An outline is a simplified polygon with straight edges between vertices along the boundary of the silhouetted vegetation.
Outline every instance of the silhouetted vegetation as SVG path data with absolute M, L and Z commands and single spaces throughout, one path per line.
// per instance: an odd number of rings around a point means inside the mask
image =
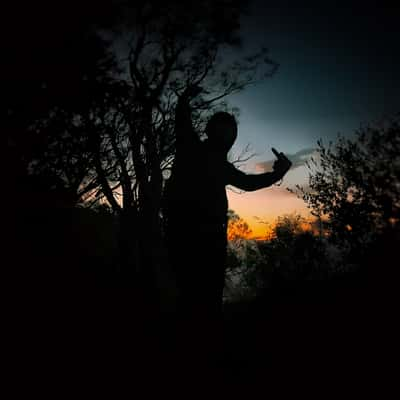
M 65 16 L 77 22 L 73 25 L 45 18 L 42 13 L 56 10 L 39 6 L 32 8 L 32 22 L 26 21 L 25 29 L 15 39 L 15 46 L 20 45 L 33 26 L 41 26 L 28 41 L 29 51 L 35 56 L 23 60 L 17 51 L 9 59 L 6 91 L 8 98 L 7 132 L 12 176 L 10 181 L 17 194 L 17 210 L 30 202 L 23 198 L 29 185 L 36 180 L 57 180 L 57 188 L 68 194 L 68 205 L 89 207 L 106 203 L 120 221 L 119 240 L 120 246 L 119 269 L 137 273 L 149 283 L 160 279 L 160 271 L 165 263 L 161 226 L 161 203 L 163 186 L 174 157 L 174 109 L 178 98 L 190 85 L 201 84 L 206 94 L 198 97 L 194 106 L 195 129 L 201 131 L 207 116 L 213 109 L 227 107 L 221 101 L 228 95 L 273 74 L 277 65 L 269 59 L 265 48 L 256 54 L 245 53 L 227 63 L 220 58 L 227 49 L 239 50 L 239 18 L 245 7 L 239 2 L 200 2 L 193 8 L 182 8 L 179 2 L 161 3 L 150 1 L 132 3 L 112 2 L 111 7 L 101 3 L 92 14 L 90 5 L 74 9 L 66 3 L 59 4 Z
M 300 188 L 302 196 L 315 216 L 326 218 L 323 222 L 324 228 L 330 239 L 348 247 L 353 250 L 368 246 L 375 236 L 398 225 L 400 205 L 400 193 L 399 182 L 400 166 L 398 161 L 400 152 L 400 142 L 399 138 L 400 128 L 399 115 L 379 123 L 363 126 L 356 132 L 355 138 L 347 139 L 340 135 L 336 143 L 330 143 L 329 147 L 324 146 L 321 140 L 318 144 L 317 157 L 311 159 L 309 166 L 311 171 L 308 188 Z
M 230 294 L 231 300 L 249 297 L 263 296 L 272 291 L 278 292 L 285 289 L 305 287 L 313 282 L 319 282 L 330 279 L 336 275 L 341 274 L 343 259 L 339 249 L 329 244 L 326 238 L 320 236 L 311 230 L 311 223 L 307 223 L 304 218 L 296 214 L 280 216 L 274 225 L 269 239 L 248 240 L 241 238 L 234 238 L 230 244 L 228 261 L 231 280 L 236 281 L 234 288 L 229 289 L 229 282 L 227 289 Z
M 271 290 L 312 285 L 316 287 L 326 288 L 326 284 L 337 286 L 344 285 L 368 287 L 374 281 L 389 284 L 399 275 L 395 266 L 396 250 L 399 239 L 399 208 L 400 204 L 399 175 L 400 136 L 398 115 L 379 124 L 360 127 L 354 138 L 348 139 L 341 136 L 326 148 L 320 140 L 317 153 L 308 164 L 310 172 L 308 187 L 298 187 L 300 194 L 316 219 L 305 231 L 306 221 L 298 215 L 281 216 L 274 224 L 271 240 L 244 242 L 233 237 L 229 260 L 233 272 L 240 275 L 240 284 L 236 283 L 236 292 L 251 295 L 264 294 Z
M 377 123 L 361 126 L 356 133 L 354 138 L 346 139 L 340 136 L 337 143 L 332 143 L 326 148 L 320 140 L 316 159 L 312 159 L 309 165 L 311 170 L 308 188 L 299 188 L 303 198 L 309 206 L 313 214 L 319 217 L 328 240 L 340 248 L 343 258 L 344 269 L 351 267 L 364 276 L 369 275 L 369 280 L 378 279 L 387 279 L 388 283 L 398 275 L 393 263 L 396 258 L 395 251 L 399 238 L 400 189 L 399 181 L 400 173 L 400 133 L 399 114 Z
M 221 368 L 230 384 L 240 381 L 264 382 L 266 370 L 284 382 L 287 365 L 293 361 L 287 377 L 306 376 L 301 360 L 308 357 L 334 371 L 334 364 L 349 355 L 355 366 L 362 367 L 363 351 L 374 330 L 368 331 L 368 322 L 377 326 L 378 314 L 392 311 L 397 296 L 400 192 L 400 116 L 376 125 L 361 127 L 353 139 L 342 138 L 326 147 L 320 140 L 316 157 L 310 161 L 309 186 L 298 190 L 316 218 L 318 229 L 304 230 L 305 222 L 299 215 L 280 216 L 269 240 L 251 240 L 249 225 L 233 211 L 229 212 L 228 276 L 223 320 L 210 327 L 197 325 L 198 331 L 187 336 L 187 325 L 176 323 L 174 315 L 159 311 L 175 311 L 177 290 L 165 246 L 164 191 L 176 153 L 175 110 L 179 100 L 188 89 L 200 84 L 204 90 L 192 102 L 194 132 L 203 138 L 207 118 L 216 111 L 231 110 L 224 98 L 274 74 L 278 65 L 269 58 L 267 48 L 252 54 L 240 53 L 239 20 L 246 8 L 242 1 L 200 1 L 188 8 L 179 2 L 117 1 L 74 7 L 63 1 L 52 7 L 32 5 L 18 13 L 21 29 L 11 29 L 2 90 L 7 100 L 3 131 L 6 136 L 5 212 L 6 250 L 4 271 L 12 273 L 4 279 L 14 292 L 10 298 L 16 313 L 20 357 L 43 359 L 42 347 L 48 347 L 49 366 L 68 360 L 85 376 L 85 366 L 77 365 L 83 354 L 90 360 L 94 375 L 110 377 L 122 354 L 137 364 L 151 384 L 165 374 L 165 380 L 189 377 L 193 381 L 215 362 L 217 372 L 205 378 L 220 381 Z M 196 211 L 182 217 L 188 231 L 181 232 L 188 267 L 206 259 L 201 233 L 191 236 L 190 228 L 198 225 Z M 352 331 L 357 338 L 349 344 L 341 336 L 343 328 Z M 114 372 L 121 377 L 128 370 L 130 380 L 136 373 L 121 366 Z M 196 290 L 201 294 L 201 285 L 196 280 Z M 201 197 L 203 186 L 195 187 Z M 170 368 L 177 359 L 178 369 Z M 50 12 L 61 17 L 46 17 Z

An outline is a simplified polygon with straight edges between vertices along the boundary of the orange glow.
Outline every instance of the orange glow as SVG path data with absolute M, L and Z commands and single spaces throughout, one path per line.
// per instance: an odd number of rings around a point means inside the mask
M 274 225 L 272 224 L 265 224 L 255 223 L 252 227 L 252 234 L 251 239 L 260 240 L 271 240 L 274 236 Z
M 244 222 L 248 222 L 249 232 L 245 232 L 237 229 L 237 227 L 232 225 L 228 225 L 228 240 L 244 239 L 263 240 L 271 240 L 276 236 L 274 231 L 276 223 L 276 219 L 271 217 L 271 222 L 267 221 L 264 221 L 261 223 L 257 221 L 251 223 L 244 218 Z M 304 221 L 300 227 L 303 232 L 312 232 L 315 236 L 320 234 L 319 230 L 316 226 L 315 221 L 312 217 L 305 217 Z M 326 235 L 326 232 L 323 233 Z
M 251 231 L 245 232 L 241 231 L 235 227 L 233 227 L 230 225 L 228 225 L 228 232 L 227 230 L 228 240 L 230 241 L 238 239 L 251 239 L 252 237 L 253 236 Z
M 228 190 L 227 195 L 228 193 L 229 208 L 233 210 L 248 223 L 249 227 L 253 232 L 253 236 L 260 237 L 265 236 L 267 230 L 271 230 L 270 225 L 275 223 L 276 217 L 288 214 L 295 213 L 300 214 L 306 218 L 310 218 L 310 214 L 303 200 L 300 199 L 283 188 L 279 187 L 271 187 L 252 192 L 246 192 L 239 194 Z
M 301 224 L 301 229 L 306 232 L 314 231 L 313 230 L 311 225 L 311 221 L 307 221 L 309 222 L 305 222 Z
M 393 227 L 397 224 L 399 223 L 399 218 L 390 217 L 389 220 L 389 224 Z
M 250 239 L 252 236 L 252 231 L 249 227 L 248 223 L 246 221 L 239 217 L 238 219 L 230 220 L 229 219 L 227 232 L 228 240 L 230 241 L 240 239 Z

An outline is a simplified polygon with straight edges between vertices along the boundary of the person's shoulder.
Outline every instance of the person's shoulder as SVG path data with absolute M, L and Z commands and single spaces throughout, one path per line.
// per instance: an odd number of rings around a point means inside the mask
M 224 164 L 225 168 L 227 168 L 229 170 L 237 170 L 237 169 L 232 162 L 231 162 L 227 160 Z
M 239 171 L 235 166 L 234 164 L 228 161 L 227 160 L 224 164 L 224 174 L 225 172 L 226 179 L 230 179 L 232 176 L 236 176 L 238 171 Z

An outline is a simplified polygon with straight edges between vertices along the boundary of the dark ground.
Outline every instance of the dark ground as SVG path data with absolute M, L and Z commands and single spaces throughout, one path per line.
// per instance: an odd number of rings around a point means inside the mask
M 190 328 L 189 324 L 176 324 L 172 315 L 158 315 L 153 307 L 146 305 L 128 289 L 120 290 L 111 289 L 69 290 L 62 288 L 41 292 L 25 291 L 23 297 L 14 299 L 14 306 L 19 305 L 13 314 L 10 370 L 17 373 L 16 393 L 26 390 L 56 396 L 69 393 L 90 396 L 109 393 L 108 397 L 119 398 L 117 394 L 121 390 L 139 398 L 149 398 L 160 395 L 186 398 L 201 397 L 219 393 L 218 397 L 227 398 L 234 394 L 250 398 L 261 395 L 266 398 L 273 393 L 296 395 L 314 393 L 323 398 L 331 394 L 356 396 L 373 392 L 380 396 L 396 383 L 396 368 L 398 364 L 395 329 L 397 312 L 389 296 L 385 298 L 371 287 L 343 286 L 339 288 L 320 288 L 306 294 L 293 291 L 271 293 L 254 301 L 226 305 L 222 324 Z M 218 352 L 213 351 L 206 332 L 211 331 L 211 338 L 220 339 Z
M 147 291 L 127 285 L 118 285 L 118 278 L 112 278 L 94 262 L 91 254 L 67 252 L 61 258 L 58 246 L 66 241 L 49 233 L 44 241 L 42 235 L 22 229 L 27 242 L 19 241 L 18 249 L 11 247 L 10 276 L 3 271 L 4 302 L 3 335 L 5 375 L 16 397 L 27 394 L 55 398 L 59 396 L 125 398 L 125 393 L 136 398 L 176 397 L 188 399 L 209 397 L 230 398 L 237 395 L 242 398 L 310 395 L 314 394 L 323 399 L 331 395 L 357 398 L 367 394 L 384 399 L 396 386 L 398 378 L 398 265 L 393 259 L 384 259 L 390 251 L 380 251 L 369 262 L 373 268 L 366 268 L 367 273 L 325 282 L 311 282 L 307 285 L 270 290 L 262 297 L 246 302 L 226 304 L 221 324 L 206 324 L 195 319 L 192 324 L 176 322 L 173 314 L 159 314 L 157 305 L 144 300 Z M 390 243 L 391 255 L 398 249 Z M 112 285 L 98 284 L 111 279 Z M 66 231 L 66 236 L 82 240 Z

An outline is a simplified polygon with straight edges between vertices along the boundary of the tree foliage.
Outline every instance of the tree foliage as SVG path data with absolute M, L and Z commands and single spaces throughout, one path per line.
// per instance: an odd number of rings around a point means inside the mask
M 231 299 L 262 295 L 271 289 L 279 290 L 285 287 L 300 287 L 308 282 L 326 279 L 338 272 L 338 264 L 341 258 L 335 258 L 325 239 L 314 234 L 306 225 L 304 218 L 297 214 L 287 214 L 277 218 L 273 226 L 271 239 L 259 241 L 244 239 L 238 239 L 231 241 L 228 250 L 228 267 L 227 296 Z
M 132 207 L 140 209 L 151 207 L 153 216 L 158 214 L 164 177 L 171 165 L 174 153 L 174 111 L 177 98 L 190 85 L 202 85 L 208 95 L 199 97 L 194 105 L 194 123 L 200 134 L 206 116 L 218 101 L 265 76 L 274 72 L 276 65 L 268 58 L 265 50 L 255 55 L 226 63 L 224 50 L 239 46 L 239 18 L 244 9 L 240 2 L 222 2 L 200 1 L 191 10 L 181 6 L 180 2 L 170 2 L 162 4 L 152 1 L 142 1 L 127 9 L 124 24 L 121 24 L 116 43 L 125 43 L 126 56 L 121 66 L 123 72 L 119 77 L 125 84 L 126 94 L 123 101 L 119 101 L 117 108 L 120 118 L 120 126 L 116 129 L 118 137 L 111 149 L 117 162 L 115 166 L 122 190 L 123 208 Z M 107 199 L 109 203 L 113 201 L 108 190 Z M 261 63 L 266 68 L 259 68 Z
M 248 239 L 252 232 L 248 225 L 248 223 L 232 210 L 228 210 L 228 230 L 227 232 L 229 241 L 233 241 L 241 239 Z
M 275 73 L 277 65 L 268 56 L 268 50 L 263 48 L 256 54 L 240 54 L 240 16 L 246 10 L 243 1 L 201 1 L 189 9 L 174 1 L 161 4 L 155 1 L 148 0 L 133 3 L 113 2 L 112 12 L 119 15 L 119 19 L 105 22 L 101 9 L 90 19 L 83 9 L 78 29 L 58 29 L 59 40 L 65 42 L 68 50 L 55 59 L 57 68 L 51 68 L 54 63 L 44 52 L 42 60 L 45 70 L 32 74 L 33 96 L 39 98 L 40 109 L 30 113 L 24 129 L 34 151 L 24 157 L 32 161 L 31 172 L 62 177 L 66 185 L 74 188 L 78 200 L 91 200 L 88 204 L 106 200 L 117 213 L 123 209 L 135 209 L 141 213 L 146 208 L 153 216 L 158 213 L 164 177 L 163 172 L 170 168 L 174 152 L 174 109 L 178 96 L 190 85 L 202 85 L 207 95 L 199 97 L 194 105 L 194 121 L 200 135 L 208 114 L 215 108 L 226 107 L 223 98 Z M 48 40 L 47 51 L 53 49 L 56 40 Z M 19 120 L 15 107 L 10 107 L 10 112 Z
M 393 226 L 398 226 L 400 205 L 400 114 L 377 124 L 363 126 L 357 131 L 354 138 L 346 138 L 340 135 L 336 144 L 330 143 L 327 148 L 320 140 L 318 144 L 318 158 L 313 158 L 309 164 L 310 173 L 309 178 L 309 188 L 298 187 L 302 197 L 306 202 L 314 215 L 326 218 L 325 225 L 331 239 L 353 248 L 361 248 L 377 234 L 381 233 Z
M 10 68 L 12 79 L 7 92 L 13 93 L 12 87 L 27 91 L 22 109 L 17 103 L 22 94 L 10 96 L 8 125 L 9 144 L 15 165 L 21 170 L 16 175 L 27 175 L 55 177 L 58 183 L 74 193 L 75 202 L 93 206 L 106 202 L 121 218 L 120 234 L 124 249 L 122 259 L 134 261 L 136 265 L 159 265 L 161 254 L 161 205 L 164 182 L 174 157 L 174 111 L 178 98 L 189 85 L 201 85 L 206 91 L 193 102 L 194 125 L 200 136 L 208 115 L 215 109 L 227 107 L 223 100 L 229 95 L 272 75 L 278 66 L 269 58 L 267 49 L 262 48 L 254 54 L 248 54 L 240 48 L 240 17 L 245 10 L 244 1 L 199 1 L 192 7 L 184 7 L 177 1 L 163 2 L 148 0 L 133 2 L 113 1 L 109 19 L 102 3 L 92 15 L 83 5 L 76 16 L 76 25 L 63 23 L 58 27 L 42 18 L 40 8 L 36 22 L 42 21 L 44 28 L 39 30 L 38 40 L 32 40 L 32 53 L 36 53 L 25 75 L 29 84 L 22 86 L 17 78 L 23 74 L 21 53 L 14 53 L 13 58 L 21 68 L 15 71 Z M 60 6 L 70 17 L 72 9 L 62 2 Z M 54 37 L 42 35 L 54 28 Z
M 94 105 L 102 100 L 105 88 L 111 82 L 110 76 L 115 69 L 114 59 L 109 50 L 109 44 L 95 32 L 100 27 L 108 27 L 113 23 L 114 7 L 110 4 L 97 3 L 95 8 L 86 3 L 76 7 L 70 2 L 61 1 L 55 6 L 47 2 L 43 4 L 25 5 L 23 9 L 13 6 L 9 8 L 13 13 L 9 19 L 10 38 L 4 64 L 5 69 L 3 91 L 6 102 L 6 118 L 3 128 L 6 134 L 8 147 L 7 155 L 10 168 L 10 183 L 24 197 L 28 177 L 53 180 L 57 179 L 67 190 L 75 192 L 75 203 L 85 192 L 85 181 L 89 180 L 91 167 L 92 153 L 88 145 L 88 129 L 82 124 L 83 118 L 94 111 Z

